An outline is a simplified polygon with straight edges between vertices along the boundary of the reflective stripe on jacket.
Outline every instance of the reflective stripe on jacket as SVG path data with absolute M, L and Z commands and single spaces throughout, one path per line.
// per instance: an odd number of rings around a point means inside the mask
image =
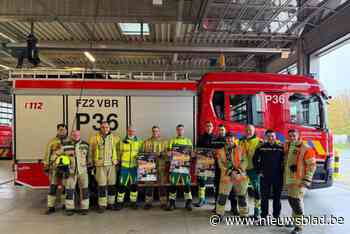
M 70 156 L 70 174 L 82 174 L 87 173 L 87 164 L 89 160 L 89 146 L 87 142 L 83 141 L 76 142 L 72 141 L 69 142 L 63 145 L 63 152 L 68 155 Z
M 166 145 L 167 145 L 166 141 L 159 139 L 155 139 L 157 138 L 150 137 L 150 138 L 144 141 L 143 146 L 143 151 L 146 152 L 151 152 L 158 153 L 165 152 L 166 150 Z
M 312 181 L 313 175 L 316 169 L 316 165 L 315 154 L 314 150 L 302 142 L 297 142 L 294 146 L 288 141 L 285 146 L 285 157 L 286 155 L 285 164 L 285 181 L 287 185 L 296 184 L 298 185 L 303 183 L 308 186 L 310 185 Z M 296 165 L 296 171 L 292 172 L 290 168 L 291 165 Z
M 120 140 L 118 136 L 115 136 L 111 133 L 110 133 L 104 137 L 100 134 L 102 133 L 97 133 L 93 138 L 91 142 L 90 143 L 91 147 L 91 151 L 89 152 L 94 152 L 94 155 L 92 156 L 95 166 L 108 166 L 112 165 L 113 162 L 117 160 L 117 150 L 118 144 Z
M 192 150 L 193 146 L 191 139 L 184 137 L 175 137 L 173 138 L 169 141 L 168 148 L 168 150 L 172 150 L 174 146 L 190 146 Z
M 233 178 L 231 177 L 231 173 L 235 170 L 238 170 L 242 175 L 245 174 L 245 173 L 247 162 L 246 158 L 241 155 L 239 144 L 238 146 L 235 142 L 233 149 L 230 153 L 227 144 L 222 148 L 217 150 L 216 152 L 216 156 L 220 170 L 221 170 L 221 174 L 226 183 L 231 183 Z

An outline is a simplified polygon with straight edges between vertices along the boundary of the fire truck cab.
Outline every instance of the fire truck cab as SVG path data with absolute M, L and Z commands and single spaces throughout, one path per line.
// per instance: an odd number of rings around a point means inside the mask
M 317 169 L 313 181 L 313 188 L 332 186 L 332 171 L 331 162 L 333 154 L 333 137 L 327 125 L 327 97 L 322 87 L 318 81 L 309 77 L 274 74 L 254 73 L 211 73 L 204 76 L 199 83 L 199 131 L 205 131 L 201 128 L 208 119 L 213 122 L 216 127 L 222 124 L 229 130 L 235 132 L 239 139 L 244 133 L 245 127 L 249 124 L 256 126 L 256 134 L 263 139 L 265 129 L 272 129 L 276 131 L 277 138 L 283 143 L 285 142 L 288 130 L 293 128 L 299 130 L 301 136 L 303 141 L 315 150 L 317 157 Z

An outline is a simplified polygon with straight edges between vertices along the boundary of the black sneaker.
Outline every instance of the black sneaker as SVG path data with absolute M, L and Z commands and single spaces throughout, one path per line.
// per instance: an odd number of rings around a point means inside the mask
M 192 211 L 192 201 L 193 200 L 189 199 L 187 200 L 186 201 L 185 207 L 188 211 Z
M 169 203 L 166 209 L 168 211 L 174 211 L 172 210 L 176 209 L 175 200 L 169 200 Z
M 123 203 L 120 203 L 118 202 L 115 207 L 115 210 L 119 211 L 119 210 L 123 209 Z
M 55 207 L 49 207 L 45 213 L 47 215 L 49 215 L 55 212 Z
M 302 229 L 299 227 L 295 227 L 291 233 L 292 234 L 301 234 L 302 233 Z
M 236 208 L 231 208 L 231 212 L 230 210 L 231 215 L 235 216 L 239 216 L 240 215 L 238 209 Z
M 116 210 L 116 206 L 113 204 L 108 204 L 107 206 L 107 210 Z
M 66 209 L 64 213 L 66 216 L 70 216 L 74 215 L 74 211 L 72 210 Z
M 147 210 L 151 209 L 152 208 L 152 204 L 151 203 L 147 203 L 144 205 L 144 209 Z
M 105 212 L 106 208 L 105 206 L 100 206 L 97 211 L 97 212 L 101 214 Z

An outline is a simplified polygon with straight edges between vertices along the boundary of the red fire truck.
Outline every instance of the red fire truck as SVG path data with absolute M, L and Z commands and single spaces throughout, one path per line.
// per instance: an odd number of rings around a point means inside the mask
M 126 135 L 126 127 L 132 123 L 136 128 L 140 137 L 145 138 L 150 135 L 150 128 L 154 125 L 160 125 L 163 137 L 169 138 L 175 135 L 175 126 L 180 123 L 185 125 L 186 135 L 196 142 L 197 136 L 202 133 L 205 121 L 211 120 L 216 127 L 223 123 L 229 131 L 234 131 L 238 137 L 242 136 L 246 124 L 252 124 L 256 126 L 258 136 L 262 137 L 265 130 L 269 128 L 275 129 L 280 142 L 284 142 L 288 129 L 295 128 L 299 130 L 304 141 L 316 150 L 317 156 L 317 169 L 313 182 L 313 188 L 331 186 L 332 182 L 332 171 L 331 162 L 333 155 L 333 137 L 327 125 L 327 96 L 318 81 L 309 77 L 274 74 L 219 72 L 206 74 L 198 81 L 188 80 L 186 75 L 179 79 L 176 75 L 171 75 L 173 79 L 169 81 L 165 75 L 149 74 L 147 76 L 106 72 L 73 74 L 54 71 L 47 75 L 39 75 L 32 72 L 24 74 L 10 73 L 10 77 L 13 81 L 15 114 L 14 129 L 14 158 L 16 165 L 16 182 L 35 188 L 42 188 L 48 185 L 47 176 L 43 173 L 41 161 L 44 155 L 45 144 L 55 135 L 55 124 L 62 122 L 67 124 L 70 130 L 76 128 L 81 130 L 83 138 L 87 139 L 99 129 L 99 123 L 104 120 L 110 121 L 112 131 L 121 136 Z
M 0 124 L 0 158 L 3 159 L 11 159 L 12 157 L 12 126 L 5 124 Z

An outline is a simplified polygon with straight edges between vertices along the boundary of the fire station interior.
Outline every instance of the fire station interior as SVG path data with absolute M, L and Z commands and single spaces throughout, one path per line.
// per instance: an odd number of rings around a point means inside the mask
M 325 92 L 329 87 L 327 83 L 321 87 L 318 82 L 323 82 L 320 71 L 328 66 L 320 60 L 350 42 L 350 1 L 344 0 L 117 0 L 0 0 L 0 233 L 58 233 L 129 233 L 133 234 L 144 233 L 268 233 L 349 233 L 350 227 L 350 148 L 346 142 L 338 149 L 334 141 L 339 139 L 327 123 L 329 114 L 326 110 L 332 111 L 332 97 Z M 230 224 L 225 217 L 234 217 L 230 211 L 230 201 L 226 200 L 226 215 L 218 217 L 215 212 L 215 184 L 208 184 L 203 205 L 196 207 L 199 200 L 198 183 L 192 182 L 192 212 L 184 208 L 187 204 L 185 189 L 179 185 L 175 211 L 162 210 L 158 193 L 159 188 L 155 187 L 152 209 L 144 209 L 145 187 L 138 187 L 137 210 L 125 205 L 122 210 L 108 209 L 101 214 L 92 204 L 99 202 L 91 200 L 88 215 L 81 215 L 78 211 L 68 216 L 61 204 L 56 204 L 55 212 L 47 215 L 50 178 L 44 172 L 42 152 L 56 133 L 56 125 L 61 121 L 68 124 L 68 132 L 72 131 L 80 108 L 86 108 L 89 113 L 102 109 L 98 97 L 107 97 L 103 104 L 107 108 L 113 107 L 113 103 L 126 110 L 113 113 L 106 112 L 111 120 L 117 116 L 126 116 L 122 123 L 112 129 L 123 128 L 120 138 L 122 143 L 126 133 L 126 126 L 134 121 L 159 118 L 157 113 L 144 115 L 141 110 L 156 110 L 166 105 L 170 112 L 163 114 L 161 132 L 175 136 L 175 125 L 166 126 L 166 120 L 175 122 L 182 117 L 185 128 L 195 145 L 205 124 L 201 116 L 204 92 L 198 82 L 208 74 L 230 74 L 239 78 L 241 74 L 262 87 L 273 86 L 285 82 L 298 82 L 296 90 L 307 85 L 311 91 L 307 96 L 300 91 L 285 91 L 275 102 L 291 103 L 289 126 L 304 125 L 301 129 L 312 131 L 314 139 L 304 141 L 318 154 L 324 154 L 323 162 L 319 157 L 315 162 L 317 169 L 325 173 L 312 178 L 312 186 L 306 191 L 301 203 L 310 222 L 297 232 L 293 232 L 293 225 Z M 269 100 L 263 90 L 247 95 L 233 95 L 226 89 L 213 91 L 208 99 L 214 116 L 214 133 L 219 134 L 219 123 L 229 126 L 229 122 L 250 123 L 260 127 L 268 116 L 278 117 L 277 111 L 270 115 L 261 107 L 265 101 L 274 101 L 276 90 L 269 93 Z M 285 189 L 281 199 L 281 217 L 292 217 L 292 208 Z M 249 217 L 253 216 L 255 203 L 253 187 L 250 182 L 246 198 Z M 138 84 L 139 90 L 131 93 L 115 86 L 114 81 L 129 85 Z M 39 99 L 48 101 L 48 109 L 53 113 L 41 119 L 36 117 L 45 112 Z M 74 203 L 78 208 L 84 193 L 76 185 Z M 83 95 L 95 98 L 95 105 L 84 107 Z M 349 61 L 350 50 L 337 58 L 339 63 Z M 278 140 L 285 145 L 287 135 L 276 130 Z M 151 126 L 135 125 L 136 130 L 151 132 Z M 347 74 L 346 65 L 333 75 Z M 259 135 L 263 138 L 265 129 L 257 127 Z M 92 114 L 88 117 L 92 121 L 101 117 Z M 268 212 L 272 215 L 273 206 L 271 198 Z M 86 124 L 85 115 L 81 115 L 81 124 Z M 246 84 L 243 78 L 235 83 Z M 348 115 L 348 109 L 338 115 Z M 155 92 L 152 87 L 163 87 Z M 44 132 L 51 132 L 49 137 L 44 136 Z M 243 127 L 238 134 L 245 135 Z M 118 192 L 119 176 L 115 186 Z M 215 84 L 215 78 L 208 78 L 211 82 Z M 27 108 L 33 115 L 26 115 Z M 91 132 L 98 128 L 91 125 Z M 322 225 L 322 218 L 329 222 Z M 336 83 L 340 87 L 347 83 Z M 309 114 L 316 108 L 315 115 Z M 170 186 L 166 186 L 168 196 Z M 142 134 L 142 140 L 148 139 Z

